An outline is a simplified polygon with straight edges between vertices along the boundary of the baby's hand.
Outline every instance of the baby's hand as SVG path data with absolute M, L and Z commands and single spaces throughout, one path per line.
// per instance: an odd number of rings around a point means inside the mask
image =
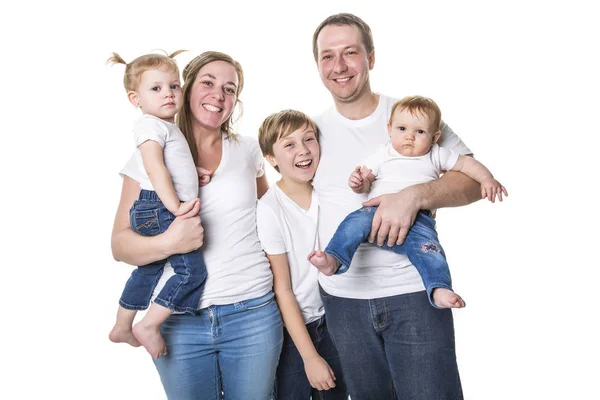
M 175 216 L 179 216 L 183 215 L 187 213 L 194 208 L 195 204 L 199 202 L 200 201 L 198 198 L 194 198 L 194 199 L 184 202 L 181 203 L 179 209 L 174 214 Z
M 503 201 L 502 195 L 508 196 L 507 190 L 495 179 L 491 178 L 493 179 L 482 181 L 481 184 L 481 191 L 482 199 L 486 198 L 494 204 L 496 196 L 499 201 Z
M 348 182 L 349 187 L 356 193 L 362 193 L 367 192 L 370 186 L 370 182 L 367 178 L 372 171 L 366 167 L 361 170 L 361 166 L 357 166 L 350 176 Z
M 203 186 L 207 185 L 210 181 L 212 176 L 212 172 L 208 170 L 201 167 L 196 167 L 199 179 L 199 186 Z

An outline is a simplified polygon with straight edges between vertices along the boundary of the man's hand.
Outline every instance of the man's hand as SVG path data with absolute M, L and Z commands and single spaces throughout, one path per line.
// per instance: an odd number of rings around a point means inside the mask
M 373 219 L 371 232 L 369 238 L 369 242 L 373 243 L 376 235 L 376 241 L 378 246 L 382 246 L 385 242 L 385 238 L 388 237 L 387 244 L 390 247 L 396 244 L 402 244 L 404 241 L 408 232 L 415 220 L 416 216 L 420 209 L 418 201 L 418 190 L 413 186 L 410 186 L 397 193 L 383 195 L 372 199 L 364 203 L 363 206 L 379 206 L 375 214 Z

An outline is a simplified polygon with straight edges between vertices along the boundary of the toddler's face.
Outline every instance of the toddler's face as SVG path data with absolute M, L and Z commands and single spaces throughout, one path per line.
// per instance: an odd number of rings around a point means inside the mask
M 133 96 L 139 105 L 144 114 L 149 114 L 170 122 L 174 122 L 174 116 L 179 110 L 182 104 L 182 92 L 179 77 L 176 71 L 171 72 L 165 69 L 152 69 L 144 72 L 141 77 L 139 86 Z
M 431 119 L 425 114 L 417 112 L 415 116 L 407 110 L 396 109 L 393 116 L 391 125 L 388 125 L 388 132 L 391 139 L 392 145 L 397 152 L 404 156 L 412 157 L 426 154 L 439 137 L 440 131 L 431 127 Z

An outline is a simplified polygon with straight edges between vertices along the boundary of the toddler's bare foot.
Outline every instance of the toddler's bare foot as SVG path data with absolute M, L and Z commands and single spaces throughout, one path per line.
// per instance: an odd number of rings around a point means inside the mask
M 466 306 L 466 304 L 462 298 L 457 294 L 449 289 L 441 288 L 435 288 L 433 291 L 433 299 L 435 304 L 440 308 L 462 308 Z
M 109 334 L 109 338 L 112 342 L 117 343 L 126 343 L 134 347 L 138 347 L 141 345 L 138 341 L 133 334 L 131 326 L 125 326 L 115 325 Z
M 310 263 L 316 267 L 320 271 L 325 275 L 330 276 L 334 274 L 338 269 L 340 264 L 337 260 L 330 255 L 325 253 L 321 251 L 312 251 L 307 257 Z
M 167 353 L 166 345 L 159 329 L 159 325 L 144 325 L 142 320 L 133 327 L 133 333 L 135 337 L 154 359 L 158 359 L 162 355 L 166 355 Z

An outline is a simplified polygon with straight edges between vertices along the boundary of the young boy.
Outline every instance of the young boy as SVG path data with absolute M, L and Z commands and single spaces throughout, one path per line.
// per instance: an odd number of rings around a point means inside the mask
M 259 144 L 266 159 L 281 175 L 281 179 L 259 200 L 257 211 L 257 222 L 259 238 L 270 262 L 274 280 L 274 292 L 285 326 L 283 347 L 277 370 L 276 391 L 278 399 L 306 400 L 310 398 L 345 399 L 345 386 L 341 378 L 341 369 L 337 352 L 330 339 L 325 322 L 324 309 L 318 287 L 318 271 L 310 265 L 304 255 L 318 246 L 317 232 L 319 205 L 311 183 L 319 163 L 320 154 L 317 127 L 309 117 L 299 111 L 285 110 L 265 118 L 259 130 Z
M 502 202 L 502 194 L 507 195 L 506 189 L 496 180 L 485 166 L 472 158 L 463 156 L 435 144 L 440 136 L 441 111 L 433 100 L 420 96 L 404 97 L 393 106 L 388 126 L 388 131 L 391 141 L 367 159 L 362 166 L 357 167 L 350 176 L 348 184 L 355 193 L 369 193 L 369 199 L 385 194 L 397 192 L 408 186 L 433 180 L 439 178 L 441 172 L 450 170 L 463 172 L 481 184 L 482 197 L 494 202 L 496 197 Z M 418 214 L 403 244 L 390 247 L 385 244 L 384 249 L 407 255 L 421 276 L 432 305 L 437 308 L 460 308 L 466 306 L 462 298 L 452 291 L 450 273 L 443 249 L 438 241 L 434 222 L 430 210 L 422 210 Z M 368 239 L 376 207 L 363 207 L 349 215 L 339 226 L 325 251 L 311 251 L 308 256 L 309 261 L 325 275 L 341 274 L 347 270 L 358 247 Z
M 168 56 L 156 54 L 143 55 L 127 64 L 116 52 L 108 61 L 114 64 L 126 64 L 124 83 L 129 101 L 144 113 L 135 124 L 133 129 L 136 148 L 135 158 L 141 189 L 140 195 L 130 211 L 131 229 L 144 236 L 155 236 L 165 231 L 176 217 L 192 210 L 198 201 L 198 173 L 186 139 L 175 123 L 175 116 L 183 102 L 178 68 L 173 58 L 179 51 Z M 166 353 L 166 347 L 160 331 L 160 326 L 174 311 L 194 314 L 200 301 L 200 288 L 206 277 L 206 267 L 201 252 L 198 250 L 187 254 L 176 254 L 167 258 L 176 273 L 167 280 L 142 320 L 132 327 L 136 312 L 147 308 L 154 290 L 167 260 L 141 266 L 133 271 L 123 291 L 119 304 L 116 323 L 108 337 L 114 342 L 124 342 L 136 347 L 142 344 L 155 360 Z

